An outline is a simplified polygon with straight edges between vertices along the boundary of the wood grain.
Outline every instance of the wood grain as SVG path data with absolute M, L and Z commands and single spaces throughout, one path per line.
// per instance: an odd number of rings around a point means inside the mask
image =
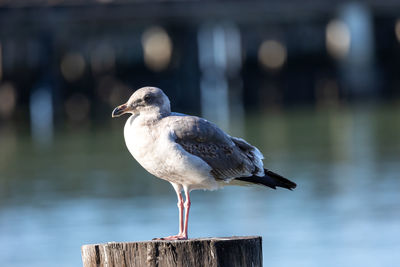
M 86 245 L 82 246 L 82 258 L 84 267 L 96 267 L 100 266 L 111 267 L 124 267 L 157 266 L 161 267 L 168 266 L 191 266 L 195 267 L 200 266 L 236 267 L 243 266 L 262 266 L 262 252 L 261 237 L 257 236 L 247 236 L 245 237 L 204 238 L 176 241 L 168 241 L 158 240 L 139 242 L 113 242 L 101 244 Z

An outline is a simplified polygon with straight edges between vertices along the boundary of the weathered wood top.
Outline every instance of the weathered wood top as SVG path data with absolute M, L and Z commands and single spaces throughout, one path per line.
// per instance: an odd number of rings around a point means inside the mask
M 261 237 L 257 236 L 243 236 L 239 237 L 230 237 L 200 238 L 174 241 L 158 240 L 131 242 L 112 242 L 101 244 L 82 245 L 82 258 L 84 267 L 105 266 L 124 266 L 128 267 L 137 266 L 219 266 L 262 266 L 262 256 Z

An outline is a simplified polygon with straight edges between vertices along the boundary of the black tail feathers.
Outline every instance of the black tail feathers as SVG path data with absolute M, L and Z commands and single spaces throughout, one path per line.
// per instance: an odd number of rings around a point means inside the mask
M 265 173 L 265 177 L 261 177 L 255 176 L 247 177 L 235 178 L 238 180 L 247 182 L 252 183 L 259 184 L 270 187 L 271 188 L 276 189 L 276 187 L 280 187 L 285 188 L 291 190 L 297 187 L 297 184 L 285 178 L 278 174 L 266 169 L 264 169 Z

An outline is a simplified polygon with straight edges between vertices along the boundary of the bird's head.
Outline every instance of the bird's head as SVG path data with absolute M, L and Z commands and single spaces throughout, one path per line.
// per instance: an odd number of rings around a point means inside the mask
M 143 87 L 134 92 L 127 102 L 115 108 L 112 113 L 112 117 L 118 117 L 125 113 L 129 113 L 134 115 L 142 113 L 157 114 L 170 114 L 170 102 L 168 98 L 161 89 L 154 87 Z

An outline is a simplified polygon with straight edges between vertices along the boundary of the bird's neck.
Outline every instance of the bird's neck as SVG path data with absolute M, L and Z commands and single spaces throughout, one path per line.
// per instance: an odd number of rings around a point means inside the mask
M 170 114 L 170 112 L 150 111 L 145 111 L 147 112 L 142 112 L 137 115 L 132 115 L 135 116 L 135 117 L 131 119 L 136 121 L 134 122 L 143 125 L 148 125 L 156 123 L 163 118 L 169 116 Z

